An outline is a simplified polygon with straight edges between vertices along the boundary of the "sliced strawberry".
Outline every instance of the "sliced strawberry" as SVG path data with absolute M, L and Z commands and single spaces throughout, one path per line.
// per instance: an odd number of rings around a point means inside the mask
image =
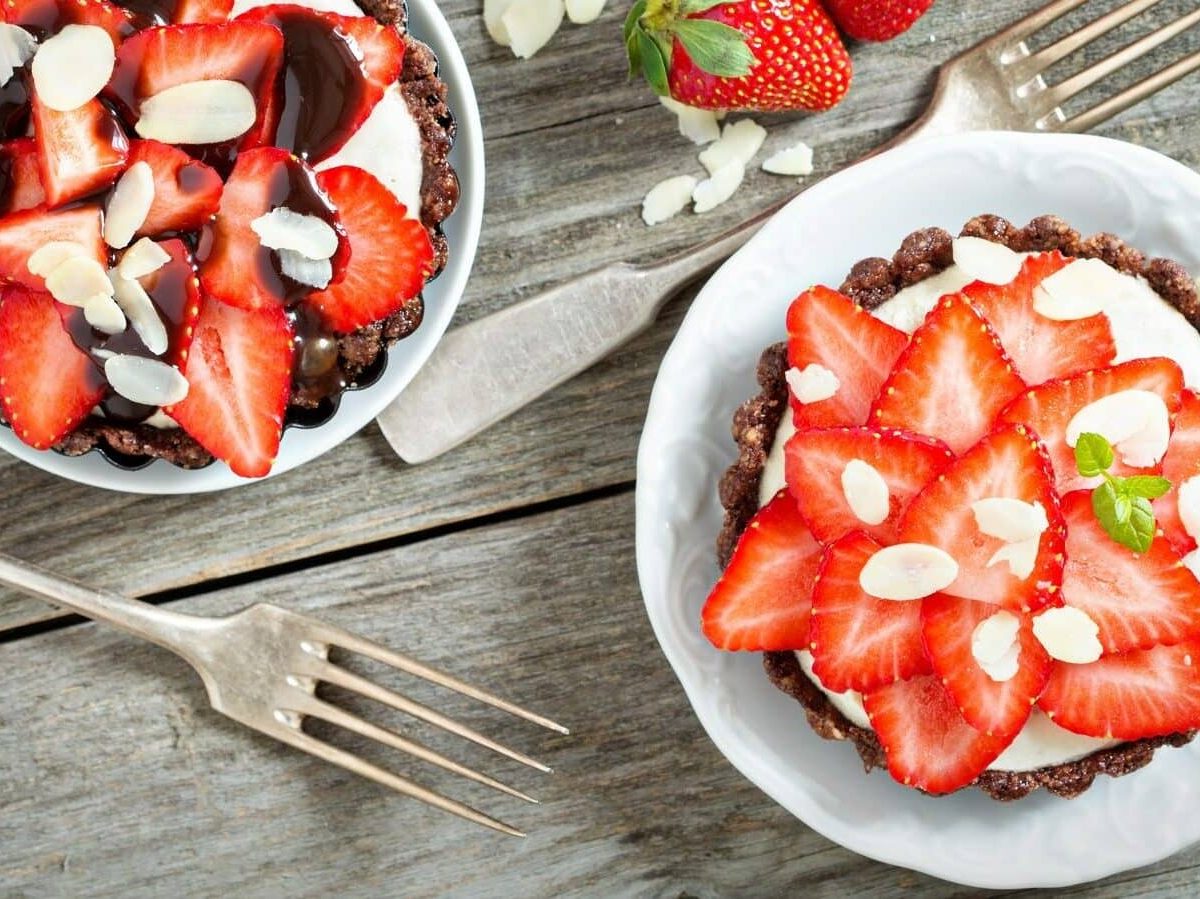
M 1086 664 L 1056 663 L 1038 704 L 1060 727 L 1086 736 L 1132 740 L 1187 731 L 1200 728 L 1200 640 L 1193 639 L 1178 644 L 1103 656 L 1098 661 Z
M 278 270 L 271 250 L 263 246 L 250 226 L 253 221 L 274 208 L 299 201 L 307 212 L 322 206 L 332 209 L 332 203 L 317 185 L 316 177 L 304 163 L 284 150 L 272 146 L 241 152 L 224 187 L 217 216 L 211 226 L 211 239 L 204 240 L 198 253 L 201 279 L 205 292 L 228 304 L 247 309 L 275 306 L 311 294 L 311 288 L 285 280 Z M 336 215 L 330 211 L 326 220 L 340 233 L 342 247 L 334 258 L 334 279 L 341 275 L 347 243 Z M 399 246 L 388 248 L 401 255 L 405 248 Z M 379 278 L 387 280 L 389 272 L 378 271 Z
M 900 541 L 935 545 L 951 555 L 959 565 L 958 577 L 942 593 L 997 604 L 1015 611 L 1033 610 L 1054 602 L 1062 577 L 1065 529 L 1057 497 L 1052 488 L 1052 472 L 1045 451 L 1031 433 L 1022 426 L 1003 426 L 961 456 L 912 501 L 900 525 Z M 1040 535 L 1031 572 L 1023 577 L 1013 571 L 1020 563 L 1004 561 L 991 564 L 994 555 L 1006 545 L 1001 539 L 980 532 L 972 504 L 987 498 L 1008 498 L 1042 505 L 1049 525 Z
M 138 162 L 146 162 L 153 170 L 155 189 L 153 203 L 147 216 L 137 233 L 141 235 L 154 235 L 170 232 L 197 230 L 215 215 L 220 205 L 222 182 L 215 170 L 174 146 L 150 140 L 132 140 L 130 144 L 127 164 L 131 166 Z
M 898 521 L 911 499 L 954 459 L 947 447 L 932 439 L 897 431 L 862 428 L 813 429 L 796 433 L 786 444 L 786 480 L 814 536 L 823 543 L 829 543 L 852 531 L 861 530 L 884 544 L 897 543 Z M 860 519 L 850 507 L 842 475 L 854 459 L 875 469 L 888 486 L 888 513 L 884 521 L 872 524 Z
M 1157 644 L 1173 644 L 1200 637 L 1200 581 L 1180 562 L 1180 557 L 1164 537 L 1156 537 L 1146 553 L 1138 555 L 1113 540 L 1102 527 L 1093 510 L 1089 491 L 1078 491 L 1063 498 L 1063 511 L 1068 529 L 1066 545 L 1067 558 L 1062 587 L 1063 603 L 1082 609 L 1099 625 L 1099 640 L 1106 653 L 1149 648 Z
M 233 7 L 233 0 L 177 0 L 171 19 L 174 24 L 213 24 L 222 23 L 228 20 Z
M 37 207 L 45 202 L 45 193 L 41 184 L 36 142 L 31 138 L 18 138 L 0 145 L 0 215 Z
M 1093 481 L 1079 476 L 1072 447 L 1066 443 L 1066 432 L 1071 419 L 1084 407 L 1104 397 L 1126 390 L 1139 390 L 1157 393 L 1163 400 L 1172 417 L 1180 408 L 1183 376 L 1179 366 L 1170 359 L 1156 357 L 1135 360 L 1035 387 L 1014 400 L 1002 413 L 1000 421 L 1026 424 L 1035 431 L 1046 447 L 1054 467 L 1057 491 L 1061 494 L 1092 485 Z M 1123 463 L 1119 450 L 1110 472 L 1117 475 L 1154 472 L 1156 468 L 1135 469 Z
M 166 361 L 183 369 L 194 335 L 196 322 L 201 310 L 202 300 L 197 281 L 192 257 L 186 244 L 180 239 L 171 239 L 157 243 L 171 258 L 155 271 L 138 279 L 154 306 L 158 317 L 166 329 L 169 349 L 162 355 Z M 136 324 L 123 331 L 109 337 L 103 342 L 102 347 L 113 352 L 146 355 L 147 349 Z
M 93 25 L 106 29 L 116 45 L 135 30 L 133 13 L 105 0 L 5 0 L 1 7 L 5 23 L 22 26 L 42 40 L 70 24 Z
M 789 366 L 802 371 L 809 365 L 819 365 L 833 372 L 839 383 L 837 391 L 827 399 L 805 404 L 789 394 L 796 426 L 799 430 L 816 427 L 855 426 L 866 424 L 871 404 L 908 341 L 907 335 L 875 318 L 847 297 L 827 287 L 817 286 L 799 295 L 789 308 L 787 318 Z
M 21 441 L 37 449 L 46 449 L 57 443 L 83 421 L 105 393 L 105 385 L 97 367 L 74 343 L 63 326 L 56 304 L 49 294 L 10 285 L 0 287 L 0 404 L 9 423 Z
M 1030 386 L 1109 365 L 1116 356 L 1116 348 L 1107 316 L 1100 314 L 1072 321 L 1056 321 L 1040 315 L 1034 308 L 1034 290 L 1045 278 L 1066 266 L 1070 260 L 1057 251 L 1026 257 L 1018 276 L 1007 285 L 993 285 L 977 281 L 964 288 L 963 293 L 996 333 L 1022 379 Z
M 1153 504 L 1158 525 L 1177 550 L 1186 554 L 1197 547 L 1196 522 L 1190 522 L 1194 532 L 1188 532 L 1179 513 L 1179 495 L 1182 488 L 1190 491 L 1200 489 L 1200 481 L 1191 480 L 1200 477 L 1200 395 L 1193 391 L 1184 391 L 1167 452 L 1162 461 L 1162 476 L 1171 481 L 1172 489 Z M 1189 480 L 1193 481 L 1188 488 L 1183 487 Z
M 418 220 L 407 217 L 407 209 L 370 173 L 354 166 L 341 166 L 318 173 L 317 182 L 334 203 L 352 248 L 352 254 L 341 281 L 336 279 L 326 290 L 313 293 L 308 300 L 331 328 L 340 333 L 347 333 L 390 315 L 421 291 L 430 274 L 433 252 L 427 231 Z
M 886 753 L 889 772 L 897 782 L 935 794 L 948 793 L 970 784 L 1000 755 L 1012 739 L 987 735 L 973 728 L 963 717 L 949 693 L 937 676 L 924 676 L 897 682 L 866 693 L 863 698 L 867 715 Z
M 931 668 L 921 639 L 921 603 L 881 600 L 870 596 L 860 587 L 859 576 L 865 564 L 881 547 L 865 533 L 850 533 L 826 548 L 813 592 L 811 634 L 814 673 L 826 688 L 835 692 L 851 690 L 866 691 L 906 678 L 928 673 Z
M 273 98 L 283 57 L 283 35 L 277 28 L 264 22 L 236 21 L 227 23 L 173 25 L 139 31 L 123 43 L 118 51 L 113 74 L 105 94 L 115 101 L 132 123 L 138 121 L 141 102 L 171 87 L 190 82 L 206 80 L 234 80 L 243 84 L 254 96 L 258 113 L 255 123 L 238 141 L 238 147 L 245 149 L 270 143 L 278 122 L 265 113 L 278 107 Z
M 873 426 L 900 428 L 940 439 L 956 453 L 966 450 L 991 430 L 992 422 L 1005 405 L 1026 388 L 992 330 L 960 293 L 943 297 L 918 328 L 880 390 L 869 420 Z
M 702 613 L 702 628 L 706 637 L 719 649 L 764 651 L 805 649 L 808 645 L 812 588 L 823 549 L 811 536 L 799 515 L 794 502 L 785 491 L 780 491 L 748 524 L 724 572 L 707 598 Z
M 977 730 L 1003 738 L 1015 737 L 1026 721 L 1050 674 L 1052 660 L 1033 633 L 1029 615 L 1019 614 L 1017 673 L 1005 681 L 994 680 L 977 661 L 972 648 L 974 630 L 985 620 L 999 613 L 995 605 L 939 594 L 922 600 L 922 622 L 924 643 L 935 673 L 940 677 L 966 721 Z
M 39 170 L 48 205 L 54 207 L 101 190 L 112 184 L 124 170 L 128 147 L 128 141 L 116 116 L 96 98 L 68 113 L 50 109 L 40 102 L 35 91 L 31 98 L 33 122 L 38 151 Z
M 164 410 L 210 453 L 227 463 L 234 473 L 244 477 L 261 477 L 268 473 L 277 454 L 291 385 L 292 355 L 292 330 L 284 308 L 272 305 L 256 310 L 239 309 L 205 297 L 183 371 L 189 383 L 188 395 L 182 402 Z
M 39 290 L 44 290 L 44 279 L 29 272 L 27 265 L 28 257 L 47 243 L 54 241 L 72 241 L 87 247 L 96 260 L 102 264 L 106 262 L 106 250 L 101 234 L 101 209 L 93 205 L 80 205 L 68 209 L 52 210 L 40 207 L 10 214 L 0 218 L 0 282 L 11 281 Z

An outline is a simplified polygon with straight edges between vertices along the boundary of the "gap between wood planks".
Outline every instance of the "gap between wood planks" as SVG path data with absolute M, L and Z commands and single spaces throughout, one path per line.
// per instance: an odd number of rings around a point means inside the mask
M 514 522 L 544 514 L 566 510 L 594 502 L 628 494 L 634 490 L 635 481 L 629 480 L 594 488 L 566 496 L 557 497 L 454 522 L 442 524 L 404 534 L 290 560 L 211 579 L 195 584 L 153 592 L 137 598 L 144 602 L 160 605 L 356 559 L 447 536 Z M 90 622 L 87 618 L 73 614 L 0 630 L 0 645 Z

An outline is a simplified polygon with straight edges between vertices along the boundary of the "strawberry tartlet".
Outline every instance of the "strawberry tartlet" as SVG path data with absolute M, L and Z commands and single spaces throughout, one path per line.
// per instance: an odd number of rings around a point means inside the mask
M 717 547 L 724 571 L 703 608 L 703 632 L 718 649 L 762 652 L 769 680 L 799 701 L 819 736 L 853 742 L 867 768 L 884 767 L 899 783 L 935 795 L 974 785 L 996 799 L 1018 799 L 1040 788 L 1068 798 L 1087 790 L 1098 774 L 1123 775 L 1147 764 L 1158 747 L 1186 744 L 1200 726 L 1200 305 L 1194 280 L 1174 261 L 1147 258 L 1110 234 L 1085 238 L 1051 215 L 1020 228 L 987 214 L 967 223 L 958 239 L 935 227 L 910 234 L 892 260 L 873 258 L 858 262 L 839 291 L 813 286 L 790 304 L 786 341 L 764 351 L 757 373 L 762 392 L 739 408 L 732 425 L 740 456 L 719 484 L 726 520 Z
M 5 423 L 29 446 L 76 455 L 98 449 L 116 463 L 132 468 L 158 457 L 191 469 L 220 458 L 238 475 L 257 478 L 270 472 L 285 425 L 319 425 L 335 413 L 342 392 L 371 383 L 386 365 L 386 348 L 421 324 L 423 287 L 446 265 L 447 245 L 440 226 L 458 202 L 458 181 L 448 161 L 455 128 L 433 52 L 408 34 L 403 0 L 331 0 L 297 5 L 231 0 L 0 0 L 0 407 Z

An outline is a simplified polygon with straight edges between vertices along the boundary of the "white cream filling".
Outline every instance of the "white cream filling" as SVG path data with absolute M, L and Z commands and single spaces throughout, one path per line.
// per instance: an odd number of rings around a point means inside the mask
M 1122 274 L 1130 283 L 1129 290 L 1105 304 L 1105 313 L 1110 319 L 1119 362 L 1152 356 L 1172 357 L 1183 369 L 1187 386 L 1200 390 L 1200 334 L 1142 279 Z M 1025 771 L 1070 762 L 1123 741 L 1080 736 L 1057 726 L 1044 714 L 1035 709 L 1023 729 L 988 770 Z M 973 280 L 955 265 L 937 275 L 906 288 L 872 313 L 878 318 L 910 334 L 919 325 L 941 296 L 959 290 Z M 785 443 L 795 431 L 791 415 L 785 411 L 764 466 L 759 491 L 760 507 L 785 486 Z M 813 673 L 811 652 L 799 651 L 795 654 L 807 676 L 827 695 L 834 706 L 855 726 L 871 729 L 858 692 L 837 693 L 827 690 Z M 1183 560 L 1200 578 L 1200 549 Z

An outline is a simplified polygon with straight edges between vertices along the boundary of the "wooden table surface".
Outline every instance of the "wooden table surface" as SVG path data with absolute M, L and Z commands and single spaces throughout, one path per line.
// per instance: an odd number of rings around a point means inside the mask
M 158 649 L 11 594 L 0 594 L 0 896 L 598 895 L 603 896 L 893 895 L 948 896 L 974 892 L 861 858 L 816 834 L 749 784 L 709 743 L 651 635 L 635 574 L 633 514 L 636 446 L 655 372 L 692 294 L 671 301 L 655 327 L 607 360 L 451 455 L 415 468 L 396 460 L 374 425 L 299 471 L 226 493 L 163 499 L 107 493 L 61 481 L 7 457 L 0 459 L 0 549 L 88 582 L 200 613 L 223 613 L 260 599 L 314 612 L 514 698 L 572 726 L 571 737 L 552 736 L 458 702 L 448 707 L 558 768 L 549 778 L 434 736 L 428 739 L 540 796 L 543 805 L 529 807 L 421 770 L 420 777 L 529 830 L 524 841 L 492 835 L 246 732 L 209 710 L 199 682 L 182 663 Z M 654 258 L 715 233 L 793 190 L 793 182 L 752 169 L 739 193 L 718 211 L 647 229 L 638 217 L 641 195 L 661 177 L 696 169 L 695 152 L 646 88 L 626 81 L 618 28 L 628 3 L 612 3 L 596 25 L 565 27 L 538 57 L 523 63 L 489 41 L 475 0 L 440 3 L 472 68 L 485 128 L 488 162 L 486 214 L 479 258 L 456 321 L 469 321 L 601 261 Z M 802 139 L 815 146 L 818 176 L 838 169 L 898 130 L 926 101 L 937 64 L 1040 3 L 1036 0 L 942 0 L 910 33 L 887 45 L 855 47 L 856 83 L 845 104 L 823 116 L 767 115 L 768 151 Z M 1158 149 L 1193 167 L 1200 163 L 1200 74 L 1105 124 L 1101 133 Z M 1200 893 L 1200 848 L 1070 893 L 1089 897 Z M 1161 23 L 1195 6 L 1195 0 L 1165 0 L 1144 21 Z M 1176 53 L 1200 49 L 1195 33 L 1174 42 Z

